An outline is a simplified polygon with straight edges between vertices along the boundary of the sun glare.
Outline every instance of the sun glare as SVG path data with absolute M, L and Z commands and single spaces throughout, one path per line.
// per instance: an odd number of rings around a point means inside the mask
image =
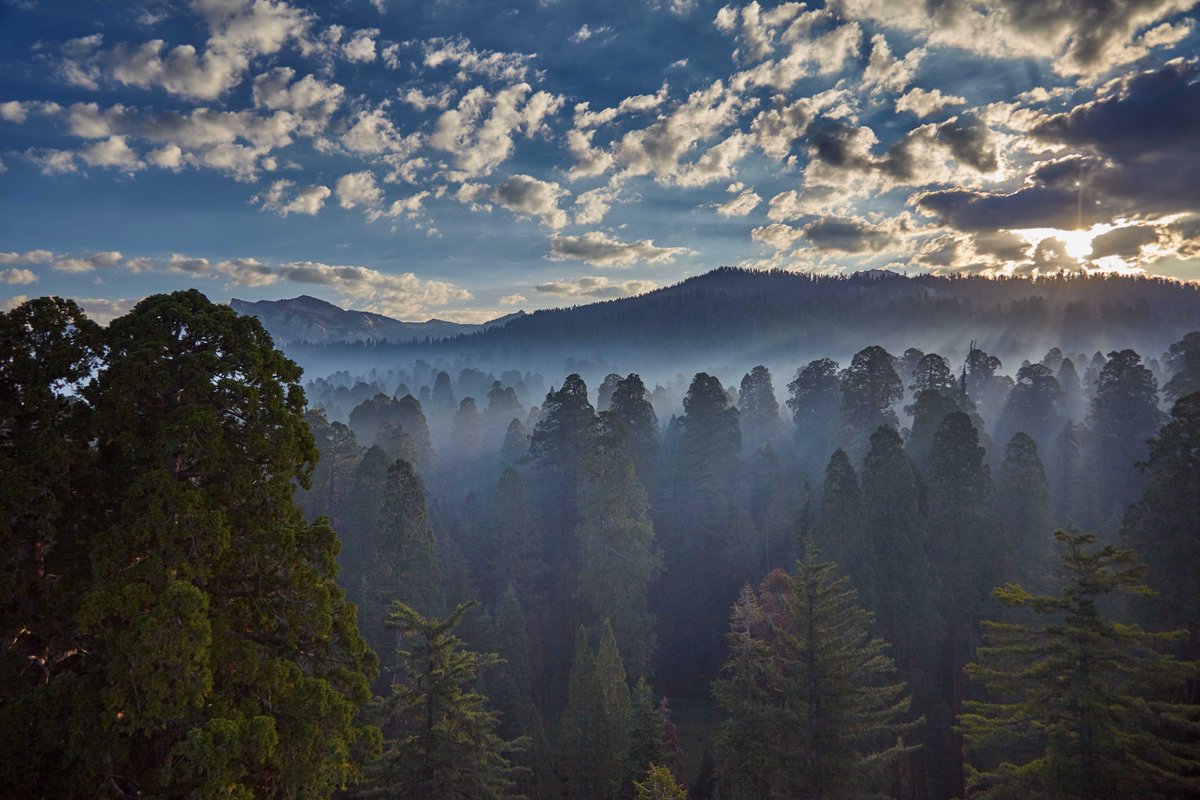
M 1099 223 L 1087 229 L 1077 230 L 1064 230 L 1049 228 L 1016 229 L 1012 232 L 1022 237 L 1031 246 L 1031 250 L 1047 239 L 1056 239 L 1062 243 L 1066 255 L 1082 263 L 1092 254 L 1094 238 L 1120 227 L 1109 223 Z

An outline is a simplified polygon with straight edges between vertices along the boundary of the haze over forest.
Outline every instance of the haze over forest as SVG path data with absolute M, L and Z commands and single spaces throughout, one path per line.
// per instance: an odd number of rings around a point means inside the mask
M 290 799 L 649 800 L 1189 800 L 1200 788 L 1200 0 L 1041 3 L 1028 0 L 587 3 L 537 0 L 500 4 L 398 0 L 140 0 L 107 5 L 0 0 L 0 796 L 17 800 Z

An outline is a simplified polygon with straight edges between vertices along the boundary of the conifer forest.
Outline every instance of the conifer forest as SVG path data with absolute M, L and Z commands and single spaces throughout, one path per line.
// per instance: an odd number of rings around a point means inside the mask
M 477 337 L 379 349 L 374 367 L 305 372 L 286 352 L 311 355 L 311 345 L 274 341 L 260 322 L 191 290 L 148 297 L 104 327 L 67 299 L 35 298 L 0 316 L 0 796 L 7 798 L 526 798 L 536 800 L 1103 798 L 1200 797 L 1200 333 L 1133 320 L 1143 352 L 1115 345 L 1103 352 L 1072 339 L 1023 356 L 1006 339 L 1002 359 L 964 323 L 954 344 L 937 353 L 894 338 L 857 342 L 827 330 L 825 355 L 732 365 L 726 352 L 705 372 L 664 370 L 648 339 L 645 374 L 630 356 L 605 362 L 603 339 L 548 372 L 546 351 L 522 364 L 516 345 L 471 356 Z M 1056 336 L 1048 325 L 1024 341 Z

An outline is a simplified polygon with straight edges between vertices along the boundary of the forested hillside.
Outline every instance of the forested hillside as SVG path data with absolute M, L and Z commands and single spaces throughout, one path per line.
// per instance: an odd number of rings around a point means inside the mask
M 722 268 L 644 295 L 525 315 L 497 328 L 436 341 L 399 345 L 386 342 L 328 343 L 278 342 L 313 375 L 350 367 L 365 373 L 370 368 L 402 361 L 443 359 L 491 369 L 521 368 L 558 373 L 568 358 L 585 378 L 602 379 L 607 366 L 652 376 L 765 363 L 778 371 L 825 355 L 845 362 L 862 347 L 877 343 L 897 353 L 913 346 L 962 361 L 972 342 L 1007 361 L 1037 358 L 1053 346 L 1072 351 L 1103 352 L 1130 347 L 1155 356 L 1183 334 L 1200 326 L 1200 289 L 1196 284 L 1141 276 L 1066 274 L 1039 278 L 917 275 L 909 278 L 885 270 L 833 277 Z
M 374 369 L 305 374 L 275 350 L 259 323 L 189 292 L 149 298 L 104 330 L 66 301 L 34 300 L 0 317 L 0 440 L 3 651 L 0 655 L 0 779 L 10 797 L 781 798 L 1188 798 L 1200 791 L 1200 331 L 1176 333 L 1156 351 L 1136 350 L 1200 314 L 1191 288 L 1167 282 L 1089 281 L 988 282 L 995 324 L 1046 349 L 1023 363 L 987 350 L 975 279 L 922 281 L 877 275 L 833 283 L 768 274 L 755 294 L 739 294 L 745 275 L 725 270 L 639 300 L 528 317 L 443 347 L 440 357 L 364 347 Z M 747 360 L 726 380 L 731 348 L 711 370 L 647 381 L 633 368 L 588 382 L 579 372 L 548 372 L 533 342 L 631 326 L 668 341 L 697 303 L 711 303 L 710 339 L 792 351 L 787 374 Z M 879 341 L 813 353 L 805 320 L 821 319 L 823 341 L 847 342 L 831 320 L 864 316 L 849 340 L 888 328 Z M 1021 309 L 1043 321 L 1086 293 L 1094 325 L 1021 327 Z M 955 358 L 903 337 L 931 327 L 965 348 Z M 454 348 L 496 340 L 495 362 L 453 363 Z M 800 279 L 814 292 L 785 324 Z M 597 327 L 553 328 L 582 311 Z M 769 297 L 778 300 L 761 317 L 738 315 Z

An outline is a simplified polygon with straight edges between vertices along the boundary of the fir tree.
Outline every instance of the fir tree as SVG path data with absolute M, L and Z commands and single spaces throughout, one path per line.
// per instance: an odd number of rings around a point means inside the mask
M 877 792 L 886 785 L 889 766 L 906 750 L 902 735 L 914 725 L 901 721 L 909 706 L 904 685 L 894 680 L 895 669 L 883 641 L 871 635 L 872 615 L 857 604 L 856 593 L 831 563 L 817 563 L 811 551 L 797 563 L 793 576 L 777 570 L 766 579 L 756 594 L 746 588 L 734 609 L 730 634 L 730 655 L 721 678 L 714 684 L 714 694 L 731 715 L 717 736 L 717 776 L 722 798 L 788 797 L 855 798 Z
M 898 421 L 892 406 L 903 398 L 903 385 L 894 368 L 892 356 L 882 347 L 870 346 L 856 353 L 842 380 L 841 419 L 845 445 L 852 458 L 860 457 L 866 452 L 869 440 L 879 426 L 897 427 Z
M 631 698 L 612 629 L 605 621 L 603 628 L 601 645 L 594 655 L 588 643 L 586 630 L 581 627 L 577 635 L 571 670 L 567 705 L 563 716 L 561 740 L 563 749 L 562 761 L 567 780 L 569 796 L 581 800 L 616 800 L 628 785 L 630 774 L 630 728 Z
M 360 796 L 399 800 L 462 797 L 485 799 L 513 796 L 515 771 L 507 756 L 522 743 L 504 742 L 498 733 L 497 713 L 486 708 L 487 698 L 473 690 L 479 672 L 499 660 L 494 654 L 480 654 L 466 649 L 454 631 L 472 604 L 459 605 L 446 619 L 426 618 L 409 606 L 396 601 L 387 623 L 399 632 L 400 647 L 391 693 L 383 702 L 385 745 L 382 757 L 372 764 Z
M 634 782 L 634 787 L 636 794 L 636 800 L 686 800 L 687 792 L 676 780 L 670 769 L 660 764 L 653 764 L 646 770 L 644 780 Z
M 831 559 L 843 566 L 857 587 L 874 586 L 876 567 L 872 543 L 863 539 L 862 518 L 862 500 L 855 472 L 845 452 L 839 448 L 831 457 L 825 476 L 815 540 L 821 552 L 829 554 Z
M 767 367 L 759 364 L 743 377 L 740 386 L 737 404 L 745 451 L 752 453 L 777 437 L 780 427 L 779 405 L 775 396 L 771 375 Z
M 1015 580 L 1026 581 L 1032 586 L 1040 586 L 1045 582 L 1049 568 L 1052 525 L 1051 500 L 1046 476 L 1035 442 L 1024 433 L 1017 433 L 1008 444 L 1002 465 L 996 496 L 996 515 L 1002 526 L 1004 538 L 1011 549 L 1015 562 L 1005 572 Z
M 524 459 L 529 451 L 529 438 L 526 428 L 519 418 L 513 418 L 506 429 L 501 449 L 501 463 L 507 467 L 514 467 Z
M 1192 331 L 1170 346 L 1164 357 L 1167 366 L 1171 371 L 1172 376 L 1163 387 L 1163 393 L 1166 398 L 1175 401 L 1200 390 L 1200 331 Z
M 627 432 L 639 479 L 652 495 L 656 490 L 659 446 L 659 422 L 653 407 L 647 398 L 646 388 L 639 375 L 632 373 L 616 384 L 611 400 L 611 409 L 622 422 Z
M 792 415 L 796 430 L 795 434 L 796 444 L 801 456 L 801 467 L 811 474 L 823 466 L 836 445 L 842 390 L 838 375 L 839 365 L 830 359 L 818 359 L 798 370 L 795 379 L 788 384 L 789 398 L 786 403 Z
M 594 423 L 584 464 L 579 503 L 581 520 L 578 530 L 580 565 L 578 596 L 594 628 L 599 622 L 611 623 L 632 672 L 641 675 L 650 674 L 655 647 L 654 618 L 648 611 L 647 597 L 649 586 L 661 570 L 662 556 L 656 544 L 645 490 L 638 481 L 624 426 L 614 412 L 602 412 Z
M 1196 675 L 1197 663 L 1178 661 L 1157 651 L 1185 632 L 1153 633 L 1106 619 L 1099 606 L 1106 595 L 1144 595 L 1143 570 L 1131 552 L 1109 545 L 1096 549 L 1092 534 L 1057 532 L 1063 551 L 1064 583 L 1058 595 L 1032 595 L 1019 585 L 1007 584 L 994 593 L 1006 607 L 1026 610 L 1042 621 L 1029 624 L 988 622 L 988 646 L 980 649 L 978 663 L 968 665 L 968 673 L 992 695 L 988 702 L 970 702 L 958 722 L 969 747 L 968 791 L 971 797 L 1036 799 L 1120 797 L 1155 798 L 1195 797 L 1200 791 L 1200 757 L 1194 743 L 1200 731 L 1200 707 L 1182 702 L 1183 683 Z

